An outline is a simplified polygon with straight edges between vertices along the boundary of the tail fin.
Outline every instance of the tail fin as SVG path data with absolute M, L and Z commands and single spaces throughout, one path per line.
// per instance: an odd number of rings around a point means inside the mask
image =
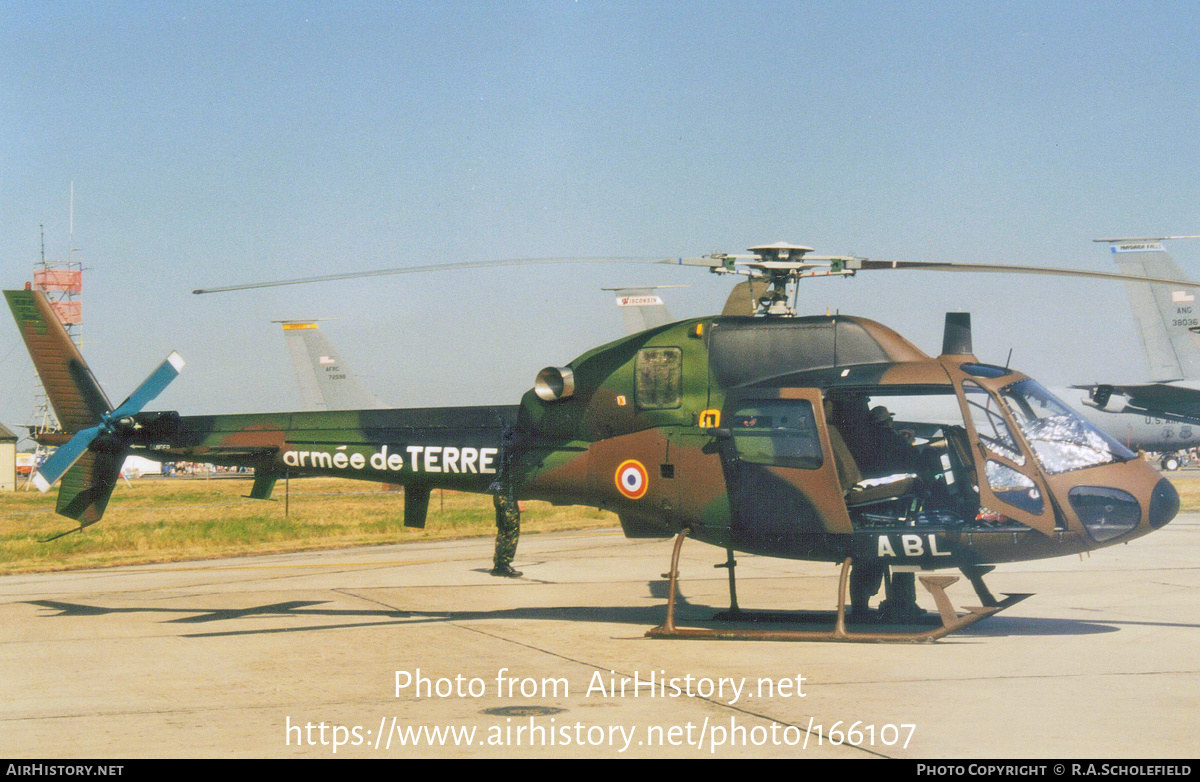
M 60 425 L 66 433 L 73 433 L 97 424 L 103 415 L 111 411 L 112 406 L 92 374 L 86 363 L 42 292 L 29 290 L 15 290 L 4 293 Z
M 378 399 L 361 385 L 329 341 L 321 334 L 316 323 L 311 321 L 283 321 L 282 326 L 305 405 L 311 409 L 345 410 L 362 409 L 376 409 L 382 407 Z
M 102 517 L 112 493 L 120 477 L 120 472 L 125 453 L 99 452 L 88 451 L 82 455 L 62 477 L 56 507 L 56 513 L 80 521 L 81 528 L 99 521 Z
M 1185 379 L 1200 379 L 1200 308 L 1191 289 L 1127 281 L 1126 286 L 1152 382 L 1161 382 Z M 1161 243 L 1163 239 L 1192 237 L 1153 237 L 1137 239 L 1098 239 L 1094 241 L 1108 243 L 1119 271 L 1124 274 L 1183 280 L 1187 279 Z
M 767 284 L 764 280 L 750 278 L 734 286 L 726 300 L 721 315 L 726 316 L 752 316 L 758 311 L 759 303 L 759 297 L 766 292 Z
M 81 522 L 81 528 L 100 520 L 117 481 L 135 416 L 177 376 L 183 365 L 182 359 L 174 352 L 118 408 L 114 410 L 42 292 L 25 290 L 4 292 L 60 424 L 71 436 L 35 473 L 34 482 L 43 493 L 61 478 L 57 512 Z

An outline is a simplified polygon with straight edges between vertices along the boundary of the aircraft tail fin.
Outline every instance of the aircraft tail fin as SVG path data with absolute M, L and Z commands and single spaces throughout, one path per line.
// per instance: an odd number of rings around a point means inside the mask
M 622 313 L 627 334 L 634 334 L 671 323 L 674 319 L 662 299 L 655 291 L 662 288 L 687 287 L 671 285 L 652 286 L 604 288 L 604 290 L 615 292 L 617 305 L 622 308 Z
M 766 281 L 750 278 L 735 285 L 726 300 L 721 315 L 726 316 L 752 316 L 757 312 L 759 304 L 758 299 L 766 290 L 767 286 Z
M 1196 303 L 1194 289 L 1127 281 L 1126 286 L 1151 380 L 1161 382 L 1185 379 L 1200 379 L 1200 304 Z M 1134 239 L 1098 239 L 1094 241 L 1109 243 L 1116 267 L 1123 274 L 1183 280 L 1187 279 L 1163 246 L 1163 239 L 1193 237 L 1151 237 Z
M 112 410 L 112 406 L 51 306 L 44 293 L 33 290 L 4 291 L 4 293 L 59 423 L 65 432 L 73 433 L 97 424 L 105 414 Z
M 356 409 L 377 409 L 382 407 L 380 401 L 362 386 L 340 355 L 320 331 L 314 321 L 283 321 L 282 326 L 305 406 L 311 409 L 345 410 Z
M 79 521 L 82 528 L 99 521 L 102 517 L 112 493 L 120 477 L 120 472 L 124 457 L 124 453 L 100 452 L 89 451 L 84 453 L 62 477 L 56 507 L 56 513 Z

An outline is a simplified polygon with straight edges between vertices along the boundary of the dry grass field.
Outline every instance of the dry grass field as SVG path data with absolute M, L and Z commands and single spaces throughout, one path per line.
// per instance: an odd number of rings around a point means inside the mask
M 160 562 L 461 537 L 494 535 L 494 514 L 490 496 L 434 490 L 425 529 L 403 527 L 403 492 L 386 490 L 378 484 L 338 479 L 310 478 L 278 483 L 272 501 L 247 500 L 252 481 L 238 478 L 149 478 L 119 483 L 103 520 L 81 531 L 66 533 L 79 525 L 54 513 L 57 491 L 42 495 L 35 490 L 0 493 L 0 574 Z M 545 502 L 523 502 L 522 533 L 615 526 L 616 516 L 591 508 L 553 506 Z

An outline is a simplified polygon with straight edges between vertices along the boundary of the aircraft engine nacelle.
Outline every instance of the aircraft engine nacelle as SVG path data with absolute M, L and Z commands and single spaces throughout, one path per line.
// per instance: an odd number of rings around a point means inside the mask
M 573 371 L 568 367 L 546 367 L 538 373 L 535 382 L 534 391 L 541 400 L 548 402 L 558 401 L 572 396 L 575 389 L 575 383 Z
M 1114 389 L 1111 385 L 1097 385 L 1090 390 L 1090 400 L 1097 409 L 1104 409 L 1110 400 Z

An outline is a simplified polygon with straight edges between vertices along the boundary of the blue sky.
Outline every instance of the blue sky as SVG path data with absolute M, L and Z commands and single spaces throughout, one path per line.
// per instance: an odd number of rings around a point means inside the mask
M 610 267 L 491 269 L 197 297 L 196 287 L 413 264 L 551 256 L 659 257 L 731 251 L 780 240 L 885 259 L 1038 264 L 1110 270 L 1099 236 L 1200 233 L 1196 128 L 1200 126 L 1200 7 L 1193 3 L 341 2 L 14 2 L 0 9 L 0 285 L 19 288 L 31 274 L 44 224 L 48 255 L 65 257 L 73 182 L 75 247 L 85 263 L 85 356 L 115 402 L 126 395 L 173 348 L 189 362 L 184 374 L 155 404 L 189 413 L 290 409 L 299 399 L 276 318 L 332 317 L 323 329 L 384 402 L 399 406 L 515 402 L 542 366 L 561 363 L 621 333 L 620 315 L 603 286 L 638 283 L 689 284 L 669 294 L 678 317 L 718 312 L 730 283 L 695 270 Z M 880 273 L 811 283 L 801 294 L 808 312 L 834 310 L 876 318 L 936 353 L 945 310 L 970 309 L 980 358 L 1013 364 L 1048 384 L 1141 378 L 1144 370 L 1121 285 L 1042 278 Z M 32 405 L 33 372 L 14 328 L 0 331 L 0 423 L 24 424 Z M 1200 279 L 1200 241 L 1171 246 L 1186 272 Z

